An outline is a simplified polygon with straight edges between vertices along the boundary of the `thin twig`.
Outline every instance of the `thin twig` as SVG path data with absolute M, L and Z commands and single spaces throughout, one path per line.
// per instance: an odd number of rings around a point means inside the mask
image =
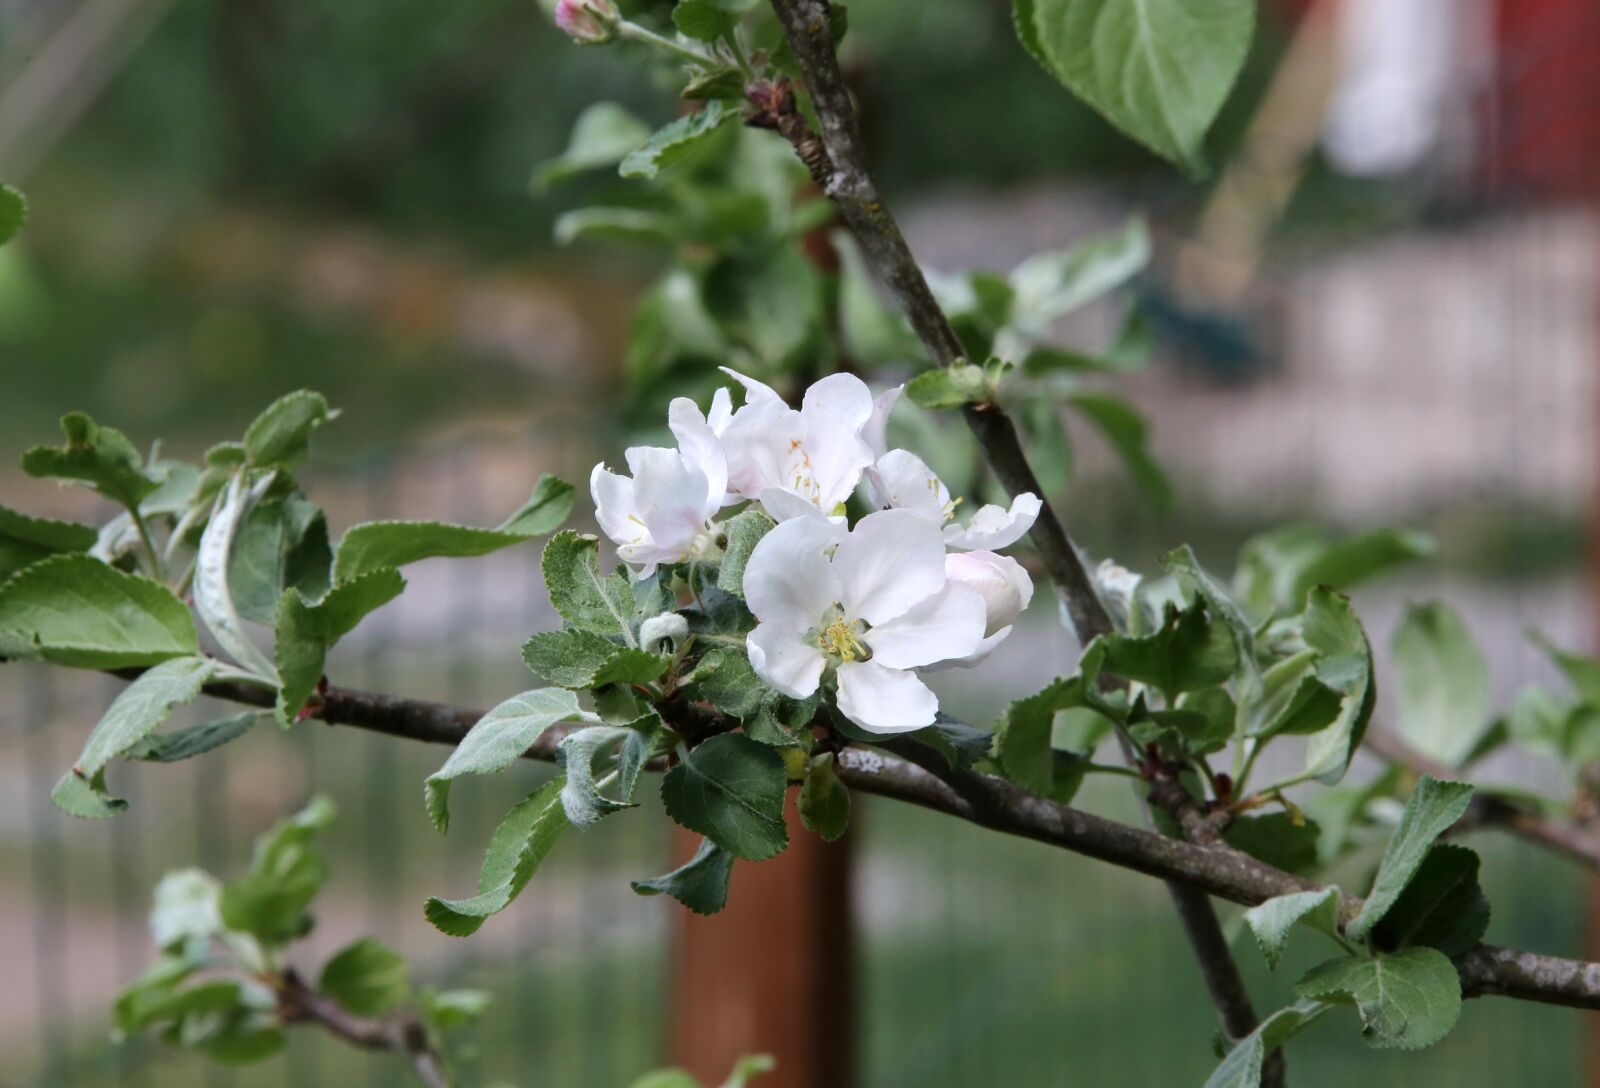
M 846 748 L 836 757 L 836 773 L 852 789 L 933 810 L 1000 832 L 1044 843 L 1247 906 L 1289 893 L 1320 890 L 1322 886 L 1223 845 L 1208 847 L 1123 824 L 1033 794 L 999 778 L 974 772 L 933 772 L 909 760 L 873 750 Z M 1600 964 L 1481 945 L 1457 961 L 1465 996 L 1499 995 L 1572 1007 L 1600 1010 Z M 403 738 L 448 745 L 458 744 L 485 712 L 454 705 L 330 687 L 313 715 L 330 725 L 346 725 Z M 252 685 L 225 683 L 206 685 L 207 695 L 256 706 L 271 706 L 273 692 Z M 523 757 L 553 763 L 563 729 L 548 729 Z M 1358 914 L 1362 901 L 1345 895 L 1340 902 L 1341 925 Z
M 929 286 L 905 238 L 872 180 L 857 117 L 838 62 L 828 0 L 772 0 L 772 5 L 804 77 L 820 125 L 823 155 L 793 134 L 794 126 L 775 124 L 791 142 L 850 227 L 865 258 L 889 290 L 933 360 L 946 367 L 963 359 L 966 351 Z M 1229 1036 L 1239 1039 L 1254 1029 L 1257 1019 L 1211 902 L 1188 886 L 1175 884 L 1168 888 L 1183 927 L 1199 961 L 1206 985 Z M 1079 638 L 1084 644 L 1114 628 L 1081 558 L 1050 504 L 1044 501 L 1030 535 L 1062 597 Z M 1026 458 L 1013 421 L 996 403 L 967 405 L 962 413 L 1002 486 L 1013 495 L 1030 492 L 1043 498 L 1045 493 Z M 1275 1055 L 1263 1078 L 1264 1088 L 1275 1088 L 1282 1083 L 1282 1057 Z
M 283 973 L 278 990 L 278 1014 L 286 1024 L 303 1023 L 314 1024 L 353 1045 L 367 1049 L 393 1051 L 407 1060 L 419 1080 L 429 1088 L 450 1088 L 450 1082 L 425 1026 L 418 1018 L 407 1014 L 393 1014 L 381 1017 L 358 1016 L 349 1012 L 332 999 L 306 984 L 292 967 Z

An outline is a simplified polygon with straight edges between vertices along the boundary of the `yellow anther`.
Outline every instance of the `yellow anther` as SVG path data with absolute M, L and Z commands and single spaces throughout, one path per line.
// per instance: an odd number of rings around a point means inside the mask
M 860 626 L 841 616 L 831 623 L 819 633 L 818 644 L 825 652 L 846 662 L 864 660 L 870 655 L 870 651 L 860 640 Z

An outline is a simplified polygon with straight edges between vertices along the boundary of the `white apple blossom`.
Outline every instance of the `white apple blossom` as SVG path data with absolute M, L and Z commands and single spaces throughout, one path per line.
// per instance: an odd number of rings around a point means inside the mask
M 746 641 L 751 667 L 772 687 L 793 698 L 814 694 L 827 670 L 836 673 L 838 709 L 859 726 L 875 733 L 897 733 L 933 724 L 939 701 L 912 670 L 972 655 L 984 641 L 988 610 L 978 589 L 946 576 L 944 545 L 936 528 L 911 511 L 891 510 L 867 515 L 851 531 L 822 517 L 799 517 L 779 525 L 762 539 L 751 554 L 743 579 L 747 604 L 759 622 Z
M 973 666 L 984 660 L 1011 632 L 1016 619 L 1031 601 L 1034 587 L 1026 570 L 1012 558 L 981 550 L 948 554 L 945 559 L 947 579 L 973 588 L 983 599 L 986 611 L 984 637 L 972 654 L 934 667 Z
M 650 577 L 659 565 L 694 559 L 714 552 L 717 533 L 713 522 L 725 499 L 727 472 L 720 445 L 698 433 L 692 421 L 686 421 L 679 439 L 690 438 L 682 448 L 632 447 L 625 454 L 632 478 L 611 473 L 602 462 L 592 469 L 590 485 L 598 522 L 617 547 L 618 557 L 632 568 L 638 578 Z
M 739 498 L 756 500 L 777 522 L 803 516 L 835 517 L 858 483 L 875 454 L 862 435 L 874 416 L 874 399 L 864 382 L 849 374 L 833 374 L 807 388 L 800 410 L 792 409 L 767 385 L 727 368 L 722 369 L 746 388 L 746 402 L 717 430 L 726 456 L 729 493 Z
M 941 530 L 947 547 L 961 551 L 994 550 L 1016 543 L 1030 529 L 1042 506 L 1041 500 L 1029 491 L 1015 496 L 1009 510 L 996 505 L 983 505 L 965 525 L 954 519 L 956 503 L 939 477 L 916 454 L 899 448 L 884 453 L 866 473 L 880 506 L 911 511 Z

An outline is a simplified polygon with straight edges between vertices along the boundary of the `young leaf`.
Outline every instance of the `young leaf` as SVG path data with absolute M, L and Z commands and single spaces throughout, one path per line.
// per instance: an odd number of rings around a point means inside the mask
M 626 649 L 614 641 L 588 631 L 572 629 L 536 633 L 523 644 L 522 653 L 525 664 L 537 675 L 561 687 L 577 690 L 593 687 L 596 675 L 617 653 Z
M 609 102 L 599 102 L 586 107 L 575 122 L 566 148 L 561 155 L 541 164 L 534 174 L 534 188 L 546 189 L 563 180 L 588 170 L 616 165 L 631 151 L 645 142 L 651 134 L 650 127 L 619 105 Z
M 1041 331 L 1052 321 L 1129 282 L 1148 264 L 1151 252 L 1150 234 L 1142 218 L 1132 218 L 1119 230 L 1087 238 L 1065 250 L 1037 254 L 1016 267 L 1007 279 L 1013 291 L 1013 311 L 1019 324 Z
M 244 876 L 224 885 L 221 900 L 221 914 L 226 927 L 254 935 L 264 945 L 277 946 L 305 935 L 312 923 L 306 909 L 326 879 L 326 866 L 313 848 L 315 834 L 331 822 L 337 810 L 326 797 L 317 796 L 297 814 L 280 822 L 257 840 L 250 869 Z
M 1387 914 L 1423 863 L 1436 838 L 1454 824 L 1465 811 L 1473 791 L 1471 784 L 1443 781 L 1424 775 L 1418 782 L 1389 841 L 1368 896 L 1360 913 L 1346 928 L 1347 936 L 1361 941 Z
M 635 893 L 646 896 L 661 894 L 670 895 L 696 914 L 709 915 L 719 912 L 726 902 L 734 855 L 707 839 L 703 839 L 693 858 L 678 869 L 661 876 L 632 881 L 631 886 Z
M 27 202 L 20 192 L 8 185 L 0 183 L 0 245 L 4 245 L 15 237 L 25 224 L 27 217 Z
M 850 813 L 850 797 L 848 789 L 838 778 L 833 769 L 834 755 L 830 751 L 811 758 L 798 797 L 798 808 L 803 825 L 827 841 L 837 840 L 847 829 Z
M 491 530 L 437 522 L 386 521 L 370 522 L 352 527 L 339 542 L 334 562 L 335 581 L 348 581 L 378 568 L 398 567 L 424 559 L 439 557 L 474 557 L 484 555 L 553 531 L 568 517 L 575 493 L 571 485 L 547 474 L 540 477 L 529 500 L 501 525 Z
M 1223 833 L 1224 840 L 1232 847 L 1277 867 L 1293 873 L 1304 874 L 1314 871 L 1318 860 L 1317 841 L 1320 829 L 1315 822 L 1302 817 L 1296 818 L 1287 813 L 1277 812 L 1265 815 L 1240 817 L 1232 822 Z
M 1311 737 L 1306 750 L 1306 771 L 1325 783 L 1334 784 L 1343 776 L 1366 731 L 1376 699 L 1370 646 L 1347 597 L 1321 586 L 1310 591 L 1300 626 L 1303 641 L 1320 656 L 1315 669 L 1317 680 L 1340 695 L 1340 708 L 1332 724 Z
M 168 733 L 151 733 L 124 751 L 122 755 L 125 759 L 164 763 L 179 762 L 205 753 L 237 739 L 256 725 L 269 719 L 269 712 L 251 710 Z
M 430 896 L 425 905 L 425 917 L 437 928 L 448 935 L 466 937 L 480 928 L 486 918 L 504 909 L 524 888 L 568 824 L 560 799 L 565 780 L 559 775 L 534 792 L 510 812 L 491 837 L 478 882 L 479 894 L 469 899 L 452 901 Z
M 309 390 L 300 390 L 283 396 L 263 410 L 248 427 L 243 442 L 247 465 L 256 468 L 294 468 L 305 458 L 311 433 L 324 422 L 337 416 L 337 412 L 330 411 L 326 399 L 319 393 Z
M 0 579 L 6 578 L 34 562 L 54 554 L 86 552 L 95 546 L 99 534 L 93 528 L 75 523 L 25 515 L 0 505 Z
M 211 874 L 191 868 L 167 872 L 160 880 L 155 888 L 150 919 L 151 934 L 157 947 L 165 951 L 176 951 L 188 940 L 207 942 L 223 931 L 220 909 L 221 884 Z
M 1318 1001 L 1300 1001 L 1269 1016 L 1231 1049 L 1205 1083 L 1204 1088 L 1260 1088 L 1262 1069 L 1266 1058 L 1289 1039 L 1306 1029 L 1327 1012 L 1330 1006 Z
M 714 0 L 679 0 L 672 14 L 673 23 L 682 34 L 692 39 L 707 42 L 714 42 L 731 32 L 737 20 L 735 16 L 721 8 Z
M 1392 645 L 1397 681 L 1398 705 L 1396 728 L 1401 738 L 1423 755 L 1450 766 L 1461 766 L 1491 726 L 1488 665 L 1458 614 L 1444 604 L 1411 605 L 1394 636 Z
M 130 440 L 119 430 L 99 425 L 84 412 L 71 412 L 61 417 L 60 424 L 67 441 L 64 447 L 35 447 L 23 453 L 22 468 L 31 476 L 84 482 L 108 499 L 134 510 L 160 484 L 145 471 L 142 458 Z
M 1396 901 L 1372 931 L 1372 944 L 1389 951 L 1417 945 L 1435 948 L 1452 958 L 1466 954 L 1482 939 L 1490 918 L 1490 905 L 1478 882 L 1479 858 L 1475 852 L 1459 845 L 1435 844 Z
M 717 587 L 727 593 L 743 596 L 742 581 L 745 568 L 756 545 L 774 526 L 772 519 L 759 510 L 749 509 L 734 517 L 725 526 L 727 540 L 717 579 Z
M 1353 1004 L 1362 1020 L 1364 1039 L 1375 1048 L 1418 1049 L 1432 1045 L 1447 1035 L 1459 1017 L 1461 1004 L 1460 978 L 1448 957 L 1433 948 L 1417 947 L 1393 954 L 1381 954 L 1373 957 L 1353 956 L 1332 960 L 1313 968 L 1295 985 L 1296 993 L 1304 998 Z
M 1588 656 L 1567 652 L 1562 650 L 1538 632 L 1530 632 L 1531 639 L 1544 650 L 1563 673 L 1579 699 L 1588 704 L 1600 705 L 1600 661 Z
M 169 660 L 153 667 L 141 675 L 115 698 L 91 734 L 77 760 L 52 793 L 53 799 L 59 792 L 74 815 L 108 816 L 126 807 L 125 802 L 104 796 L 102 771 L 111 760 L 139 742 L 169 716 L 173 708 L 194 699 L 214 670 L 214 664 L 205 658 L 193 656 Z M 86 782 L 102 802 L 100 811 L 89 813 L 75 799 L 82 797 L 82 787 Z
M 235 541 L 242 523 L 273 482 L 275 474 L 262 475 L 254 484 L 247 484 L 245 472 L 241 469 L 232 476 L 212 513 L 200 541 L 196 558 L 193 596 L 196 609 L 212 636 L 238 664 L 264 678 L 277 680 L 277 671 L 272 662 L 256 645 L 244 627 L 238 606 L 233 597 L 229 575 Z
M 583 829 L 592 826 L 610 813 L 633 807 L 627 799 L 628 789 L 622 801 L 613 800 L 602 793 L 594 775 L 594 760 L 614 745 L 642 740 L 640 733 L 626 727 L 599 725 L 579 729 L 562 738 L 558 746 L 558 761 L 566 773 L 566 783 L 560 796 L 568 822 L 576 828 Z
M 996 726 L 993 751 L 1006 777 L 1026 789 L 1048 797 L 1056 785 L 1056 764 L 1052 747 L 1052 731 L 1056 714 L 1062 710 L 1085 707 L 1099 709 L 1094 689 L 1104 651 L 1103 644 L 1097 641 L 1086 650 L 1080 662 L 1080 672 L 1070 679 L 1058 679 L 1037 694 L 1011 703 Z
M 1336 885 L 1314 891 L 1278 896 L 1246 911 L 1244 916 L 1270 968 L 1278 966 L 1287 944 L 1292 927 L 1297 923 L 1303 923 L 1330 935 L 1338 935 L 1338 913 L 1340 892 Z
M 1102 394 L 1079 391 L 1070 394 L 1064 399 L 1092 422 L 1117 453 L 1135 482 L 1153 505 L 1163 510 L 1171 506 L 1172 499 L 1171 486 L 1161 468 L 1149 454 L 1147 444 L 1147 424 L 1138 411 L 1122 399 Z
M 320 509 L 297 493 L 281 499 L 270 499 L 257 503 L 246 512 L 237 529 L 228 568 L 228 591 L 241 618 L 268 625 L 273 623 L 278 600 L 286 589 L 295 588 L 305 599 L 316 600 L 329 591 L 332 557 L 325 517 Z
M 1245 61 L 1254 27 L 1254 0 L 1016 0 L 1017 26 L 1024 45 L 1047 70 L 1127 134 L 1196 176 L 1204 172 L 1202 141 Z
M 1112 634 L 1104 639 L 1105 653 L 1103 668 L 1113 674 L 1152 685 L 1172 699 L 1181 693 L 1213 687 L 1226 682 L 1237 668 L 1238 652 L 1233 637 L 1224 625 L 1211 621 L 1204 604 L 1198 602 L 1183 610 L 1169 604 L 1161 629 L 1144 639 Z
M 787 776 L 783 758 L 774 749 L 735 732 L 711 737 L 689 753 L 689 757 L 667 773 L 662 782 L 662 795 L 668 814 L 680 825 L 698 832 L 738 857 L 759 862 L 784 850 L 788 840 L 783 814 Z
M 707 102 L 699 111 L 676 120 L 652 134 L 644 143 L 629 153 L 621 162 L 619 172 L 625 178 L 654 178 L 661 171 L 689 159 L 720 126 L 738 116 L 738 109 L 727 107 L 720 99 Z
M 576 629 L 621 639 L 630 647 L 637 647 L 631 621 L 634 610 L 634 599 L 627 578 L 618 572 L 602 577 L 598 565 L 598 540 L 594 537 L 567 530 L 556 534 L 546 545 L 542 559 L 542 569 L 554 608 Z
M 103 669 L 144 666 L 198 653 L 198 640 L 189 610 L 167 587 L 140 576 L 126 574 L 85 555 L 64 554 L 37 561 L 0 586 L 0 657 L 35 658 L 73 667 Z
M 382 568 L 334 586 L 320 602 L 309 603 L 294 589 L 287 590 L 279 600 L 275 625 L 275 647 L 279 679 L 276 713 L 280 726 L 289 727 L 312 696 L 323 674 L 327 652 L 367 614 L 400 595 L 406 585 L 402 576 L 392 568 Z
M 430 1026 L 439 1031 L 447 1031 L 467 1025 L 479 1019 L 492 1003 L 491 995 L 481 990 L 459 989 L 440 991 L 425 989 L 421 995 L 423 1013 Z
M 927 370 L 919 373 L 906 384 L 905 395 L 913 404 L 926 409 L 939 409 L 956 408 L 981 399 L 987 395 L 987 379 L 981 367 L 970 364 L 958 363 L 950 367 Z
M 479 719 L 439 770 L 425 780 L 425 803 L 433 823 L 442 832 L 448 829 L 448 797 L 452 780 L 467 774 L 492 774 L 503 770 L 519 757 L 551 726 L 560 722 L 581 718 L 583 714 L 573 693 L 559 688 L 546 688 L 525 692 L 501 703 Z
M 317 988 L 352 1013 L 365 1016 L 383 1015 L 406 999 L 410 991 L 408 968 L 405 959 L 372 937 L 357 939 L 339 951 L 324 965 Z

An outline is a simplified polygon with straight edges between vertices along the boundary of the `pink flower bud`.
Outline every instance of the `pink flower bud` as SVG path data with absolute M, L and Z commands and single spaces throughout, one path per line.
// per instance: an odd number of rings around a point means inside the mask
M 559 0 L 554 13 L 554 20 L 558 27 L 576 41 L 585 44 L 603 44 L 616 38 L 615 24 L 621 15 L 611 0 Z

